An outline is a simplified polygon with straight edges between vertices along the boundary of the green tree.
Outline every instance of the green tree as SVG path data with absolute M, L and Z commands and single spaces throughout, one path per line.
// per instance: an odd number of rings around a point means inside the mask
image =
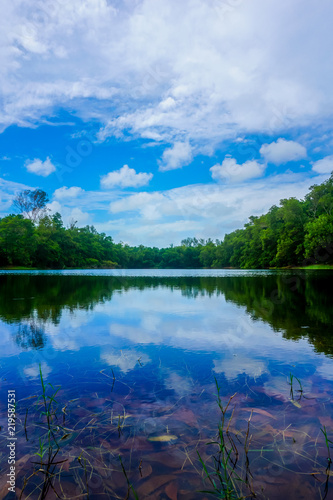
M 319 185 L 314 185 L 310 187 L 310 192 L 305 196 L 306 208 L 307 212 L 310 219 L 314 219 L 318 217 L 323 214 L 332 215 L 333 211 L 333 173 L 328 180 Z
M 47 212 L 46 204 L 50 201 L 46 192 L 40 189 L 33 190 L 35 191 L 27 190 L 23 191 L 18 194 L 13 200 L 13 204 L 25 218 L 27 218 L 34 223 L 38 222 L 41 218 L 45 216 Z
M 282 222 L 279 233 L 277 248 L 276 261 L 279 266 L 297 264 L 302 261 L 304 253 L 304 225 L 306 221 L 305 207 L 303 202 L 300 201 L 295 198 L 291 198 L 289 199 L 284 199 L 280 201 L 281 207 L 279 211 L 279 216 Z
M 62 248 L 62 244 L 64 237 L 64 232 L 65 232 L 60 214 L 56 213 L 51 217 L 45 216 L 39 221 L 39 225 L 36 229 L 36 234 L 37 246 L 34 255 L 34 264 L 38 267 L 51 267 L 60 268 L 64 267 L 64 249 Z
M 32 257 L 36 247 L 36 239 L 35 228 L 32 222 L 28 219 L 24 219 L 22 215 L 10 215 L 0 220 L 0 258 L 3 265 L 12 265 L 29 266 L 32 262 Z
M 322 214 L 317 218 L 308 222 L 305 228 L 306 232 L 305 237 L 305 257 L 319 263 L 328 263 L 333 261 L 333 215 L 327 214 Z

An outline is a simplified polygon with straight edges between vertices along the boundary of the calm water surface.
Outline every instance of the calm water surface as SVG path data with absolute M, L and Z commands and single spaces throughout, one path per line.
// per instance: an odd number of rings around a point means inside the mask
M 238 451 L 237 469 L 242 477 L 246 472 L 244 442 L 250 414 L 249 480 L 258 498 L 285 499 L 333 498 L 324 437 L 320 429 L 326 427 L 329 438 L 333 440 L 332 399 L 333 387 L 333 342 L 332 273 L 324 271 L 145 270 L 123 271 L 98 270 L 94 271 L 24 272 L 0 272 L 0 296 L 1 436 L 2 440 L 0 498 L 6 498 L 7 450 L 6 406 L 8 389 L 15 389 L 17 401 L 17 496 L 22 488 L 24 476 L 31 474 L 41 432 L 45 432 L 35 396 L 40 394 L 39 363 L 46 381 L 62 388 L 58 394 L 60 437 L 65 433 L 60 454 L 68 460 L 62 466 L 61 486 L 63 498 L 89 498 L 83 493 L 88 486 L 90 499 L 126 498 L 126 479 L 120 469 L 119 454 L 140 499 L 201 499 L 209 497 L 197 491 L 208 488 L 203 483 L 197 449 L 209 468 L 213 463 L 215 447 L 206 443 L 215 439 L 221 414 L 216 401 L 215 377 L 220 387 L 223 404 L 235 393 L 229 408 L 228 417 L 234 412 L 229 428 L 230 436 Z M 24 493 L 38 499 L 38 478 L 33 477 Z M 238 483 L 244 496 L 249 494 L 248 486 Z M 77 457 L 86 457 L 86 471 L 80 464 Z M 27 442 L 24 430 L 27 409 Z M 291 394 L 290 374 L 295 377 Z M 48 498 L 57 498 L 51 491 Z

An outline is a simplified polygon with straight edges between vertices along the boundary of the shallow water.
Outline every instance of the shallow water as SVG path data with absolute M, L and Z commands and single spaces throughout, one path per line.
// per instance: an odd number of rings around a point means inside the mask
M 120 467 L 119 455 L 139 498 L 174 499 L 205 498 L 202 471 L 197 450 L 209 468 L 217 448 L 206 443 L 216 438 L 221 415 L 216 399 L 215 377 L 219 385 L 223 404 L 234 394 L 227 416 L 234 412 L 228 429 L 231 441 L 237 449 L 237 472 L 251 486 L 236 480 L 236 485 L 244 496 L 254 490 L 259 498 L 333 498 L 329 482 L 331 471 L 326 471 L 328 452 L 321 428 L 326 427 L 329 439 L 333 440 L 332 399 L 333 383 L 333 343 L 332 272 L 322 271 L 149 270 L 90 270 L 86 271 L 0 272 L 0 297 L 1 432 L 2 442 L 0 497 L 4 498 L 7 490 L 6 409 L 8 389 L 16 389 L 17 409 L 16 483 L 18 497 L 25 477 L 32 473 L 39 437 L 45 434 L 45 419 L 40 414 L 40 402 L 30 396 L 40 395 L 39 363 L 45 380 L 61 388 L 57 395 L 59 422 L 59 438 L 64 435 L 59 456 L 66 460 L 56 481 L 63 497 L 89 498 L 126 498 L 126 478 Z M 38 499 L 38 475 L 31 479 L 23 494 Z M 253 409 L 248 438 L 248 468 L 244 448 L 249 418 Z M 56 498 L 51 490 L 47 498 Z

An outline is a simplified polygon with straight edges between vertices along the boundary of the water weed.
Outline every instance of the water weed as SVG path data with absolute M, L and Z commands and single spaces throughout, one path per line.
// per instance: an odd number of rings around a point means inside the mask
M 251 496 L 255 497 L 251 481 L 252 476 L 250 471 L 249 450 L 251 441 L 250 430 L 251 413 L 246 430 L 244 443 L 245 461 L 245 467 L 241 468 L 238 465 L 240 454 L 235 441 L 230 431 L 230 427 L 234 414 L 234 410 L 232 410 L 231 415 L 227 416 L 228 409 L 232 401 L 236 394 L 232 395 L 224 407 L 220 393 L 220 388 L 216 379 L 215 380 L 217 391 L 217 403 L 221 412 L 221 419 L 218 425 L 218 433 L 216 439 L 206 444 L 213 445 L 217 450 L 213 455 L 209 464 L 205 462 L 198 451 L 198 456 L 204 472 L 204 477 L 210 486 L 210 490 L 202 490 L 202 493 L 207 493 L 221 499 L 232 500 L 240 500 L 246 497 Z M 247 493 L 243 494 L 243 489 L 247 489 Z

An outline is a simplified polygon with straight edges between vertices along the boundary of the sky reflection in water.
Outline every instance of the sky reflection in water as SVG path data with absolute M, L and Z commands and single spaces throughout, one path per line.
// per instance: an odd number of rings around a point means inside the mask
M 176 481 L 179 498 L 203 498 L 189 493 L 185 478 L 194 473 L 184 451 L 189 448 L 193 454 L 199 440 L 211 437 L 216 432 L 219 415 L 215 400 L 214 375 L 220 384 L 223 398 L 236 392 L 237 426 L 241 427 L 249 416 L 249 411 L 254 408 L 253 422 L 256 447 L 286 439 L 283 429 L 303 452 L 311 447 L 322 425 L 331 426 L 331 402 L 333 374 L 332 308 L 331 273 L 303 272 L 185 271 L 154 271 L 93 271 L 34 273 L 1 273 L 0 278 L 0 351 L 2 371 L 1 394 L 5 394 L 8 388 L 16 388 L 18 400 L 38 390 L 39 362 L 46 379 L 62 386 L 62 395 L 66 400 L 80 398 L 82 407 L 101 412 L 106 407 L 115 413 L 125 410 L 129 415 L 129 433 L 135 441 L 134 451 L 149 464 L 154 463 L 153 472 L 162 475 L 167 473 L 156 457 L 161 452 L 171 455 L 166 462 L 176 471 L 186 462 L 181 484 L 172 476 L 171 483 Z M 255 480 L 263 483 L 271 498 L 275 498 L 273 489 L 280 480 L 280 490 L 286 488 L 285 498 L 297 498 L 288 493 L 289 472 L 285 468 L 274 474 L 272 462 L 265 459 L 257 467 Z M 290 402 L 290 387 L 287 382 L 290 372 L 300 379 L 307 399 L 300 401 L 300 408 Z M 315 492 L 314 479 L 297 477 L 293 479 L 299 499 Z M 178 437 L 177 444 L 153 445 L 148 438 L 166 432 Z M 151 494 L 160 499 L 158 488 L 150 492 L 148 479 L 144 482 L 137 478 L 138 487 L 146 498 Z M 116 380 L 110 400 L 110 388 L 113 378 L 112 369 Z M 72 417 L 82 415 L 82 410 L 72 409 Z M 292 460 L 292 467 L 304 467 Z M 257 456 L 254 461 L 263 460 Z

